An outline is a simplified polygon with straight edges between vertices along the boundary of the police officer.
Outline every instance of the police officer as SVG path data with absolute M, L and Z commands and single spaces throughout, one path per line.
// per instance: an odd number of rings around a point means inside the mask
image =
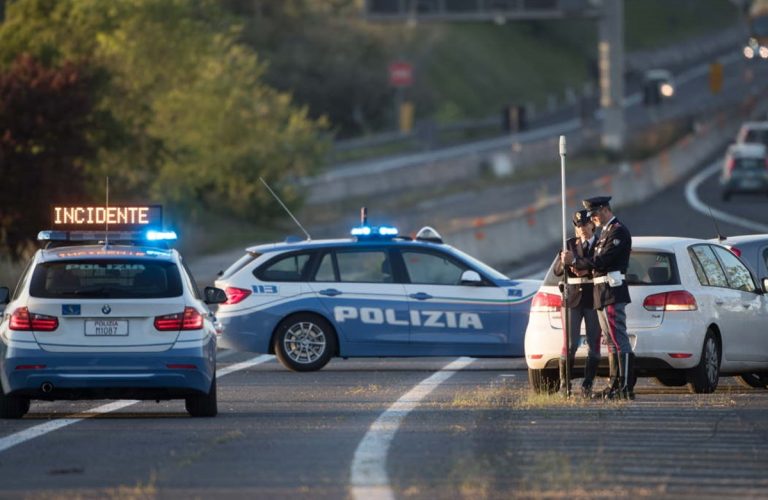
M 614 215 L 609 204 L 611 197 L 601 196 L 587 199 L 582 202 L 590 217 L 602 229 L 592 257 L 580 256 L 569 251 L 563 253 L 562 262 L 577 269 L 592 271 L 594 287 L 594 303 L 602 330 L 607 333 L 608 341 L 610 369 L 610 384 L 603 394 L 607 398 L 623 397 L 634 400 L 634 356 L 626 329 L 626 318 L 625 307 L 630 301 L 629 292 L 625 277 L 631 250 L 631 233 Z
M 590 271 L 563 265 L 561 260 L 555 262 L 554 272 L 555 276 L 562 276 L 566 271 L 568 287 L 567 300 L 564 305 L 562 317 L 565 318 L 565 307 L 569 308 L 570 320 L 569 324 L 570 348 L 567 365 L 573 369 L 575 353 L 579 345 L 581 325 L 584 321 L 588 348 L 588 357 L 585 364 L 584 377 L 581 388 L 582 396 L 589 398 L 600 361 L 600 348 L 601 332 L 598 317 L 594 308 L 592 276 Z M 579 210 L 572 215 L 576 236 L 567 240 L 566 247 L 573 255 L 591 258 L 594 254 L 596 239 L 594 232 L 595 227 L 586 210 Z M 567 396 L 572 388 L 566 386 L 566 369 L 565 324 L 564 326 L 564 344 L 560 361 L 560 392 Z

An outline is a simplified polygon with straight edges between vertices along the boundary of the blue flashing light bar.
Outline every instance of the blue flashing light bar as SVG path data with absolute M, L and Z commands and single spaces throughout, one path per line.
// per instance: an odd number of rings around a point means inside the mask
M 148 230 L 145 236 L 148 241 L 174 241 L 178 239 L 177 235 L 174 231 L 170 231 Z
M 366 226 L 360 226 L 352 228 L 351 235 L 360 238 L 370 238 L 385 237 L 392 238 L 397 236 L 399 232 L 397 228 L 390 226 L 380 226 L 376 227 Z

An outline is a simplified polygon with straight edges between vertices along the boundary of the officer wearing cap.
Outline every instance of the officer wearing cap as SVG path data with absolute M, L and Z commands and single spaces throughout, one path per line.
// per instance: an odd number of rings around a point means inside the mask
M 594 306 L 597 311 L 602 331 L 607 332 L 611 383 L 603 395 L 608 398 L 621 397 L 634 399 L 633 389 L 635 384 L 634 363 L 634 354 L 627 334 L 625 306 L 630 302 L 629 292 L 625 277 L 631 250 L 631 233 L 614 215 L 609 204 L 611 197 L 602 196 L 585 199 L 582 203 L 594 223 L 602 228 L 592 256 L 580 256 L 570 251 L 563 252 L 561 259 L 563 263 L 578 269 L 592 271 L 594 287 Z
M 568 356 L 568 366 L 574 367 L 575 353 L 579 345 L 581 325 L 584 321 L 588 348 L 588 357 L 585 364 L 584 377 L 581 388 L 582 397 L 590 397 L 594 380 L 600 361 L 600 346 L 601 332 L 598 317 L 594 307 L 592 276 L 590 271 L 577 269 L 570 266 L 564 266 L 561 260 L 556 260 L 553 272 L 559 277 L 566 273 L 568 286 L 567 300 L 564 306 L 569 308 L 570 320 L 569 324 L 570 348 Z M 567 240 L 566 248 L 576 256 L 591 258 L 594 254 L 596 240 L 595 227 L 586 210 L 579 210 L 574 213 L 573 220 L 576 236 Z M 566 371 L 565 324 L 563 328 L 564 340 L 560 361 L 560 392 L 567 396 L 571 388 L 566 386 Z M 563 310 L 562 318 L 564 322 L 565 315 Z

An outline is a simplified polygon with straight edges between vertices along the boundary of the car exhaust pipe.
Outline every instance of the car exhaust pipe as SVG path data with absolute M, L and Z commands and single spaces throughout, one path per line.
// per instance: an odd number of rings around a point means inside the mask
M 49 382 L 44 382 L 41 386 L 41 388 L 42 392 L 47 394 L 52 392 L 54 388 L 53 384 Z

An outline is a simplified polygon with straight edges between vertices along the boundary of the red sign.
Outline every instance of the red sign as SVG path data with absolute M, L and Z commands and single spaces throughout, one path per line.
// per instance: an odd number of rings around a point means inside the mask
M 412 66 L 410 63 L 402 61 L 396 61 L 389 64 L 388 71 L 389 69 L 389 81 L 391 86 L 398 87 L 407 87 L 413 84 L 413 77 Z

